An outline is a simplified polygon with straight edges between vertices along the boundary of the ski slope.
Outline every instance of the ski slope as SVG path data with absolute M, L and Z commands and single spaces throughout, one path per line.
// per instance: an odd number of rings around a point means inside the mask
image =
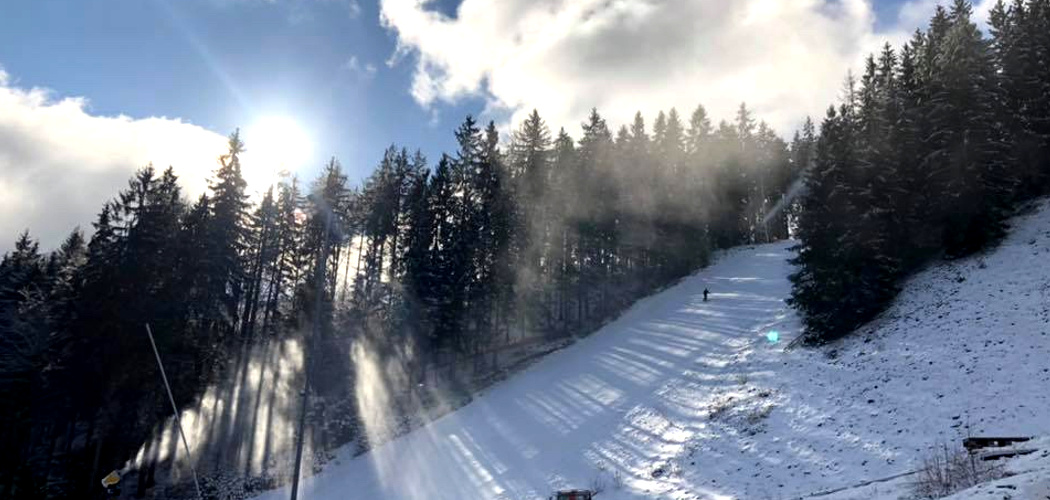
M 944 444 L 955 445 L 966 435 L 1050 435 L 1050 211 L 1045 203 L 1032 213 L 1016 219 L 1010 237 L 989 255 L 935 265 L 911 279 L 893 307 L 872 324 L 842 342 L 819 349 L 784 349 L 799 332 L 799 320 L 783 300 L 789 295 L 790 242 L 736 249 L 723 255 L 716 263 L 659 294 L 640 301 L 615 322 L 488 390 L 461 409 L 363 455 L 351 458 L 345 449 L 320 474 L 304 479 L 303 499 L 538 499 L 560 488 L 601 489 L 598 499 L 782 499 L 799 497 L 914 470 L 928 451 Z M 906 478 L 822 496 L 829 499 L 897 497 L 908 492 Z M 1045 459 L 1026 471 L 1035 486 L 1050 484 L 1050 460 Z M 287 488 L 260 495 L 261 500 L 288 498 Z M 712 292 L 708 303 L 701 299 L 705 287 Z M 768 339 L 770 331 L 779 333 L 779 343 Z

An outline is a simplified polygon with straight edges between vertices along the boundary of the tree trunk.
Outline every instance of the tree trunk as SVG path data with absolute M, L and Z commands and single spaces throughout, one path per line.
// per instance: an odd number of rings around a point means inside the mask
M 101 479 L 99 472 L 99 468 L 104 439 L 104 436 L 100 435 L 97 440 L 91 469 L 87 482 L 88 489 L 85 490 L 89 493 L 89 497 L 95 495 L 90 495 L 90 493 L 94 487 L 96 479 Z

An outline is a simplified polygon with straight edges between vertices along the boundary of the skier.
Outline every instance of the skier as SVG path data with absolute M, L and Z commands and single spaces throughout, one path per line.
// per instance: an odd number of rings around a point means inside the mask
M 704 302 L 708 301 L 708 297 L 709 291 L 706 287 L 703 292 L 703 300 Z

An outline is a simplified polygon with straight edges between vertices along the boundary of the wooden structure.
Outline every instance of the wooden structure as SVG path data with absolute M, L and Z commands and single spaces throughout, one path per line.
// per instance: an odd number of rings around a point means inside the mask
M 1014 444 L 1030 441 L 1032 437 L 970 437 L 964 439 L 963 445 L 970 454 L 979 458 L 983 461 L 989 461 L 1029 454 L 1039 450 L 1033 448 L 1025 448 L 1013 447 Z
M 563 490 L 558 492 L 550 498 L 553 500 L 593 500 L 594 493 L 588 490 Z
M 979 449 L 990 448 L 999 448 L 1009 446 L 1015 443 L 1028 441 L 1032 439 L 1031 437 L 968 437 L 963 440 L 963 444 L 964 448 L 971 452 Z

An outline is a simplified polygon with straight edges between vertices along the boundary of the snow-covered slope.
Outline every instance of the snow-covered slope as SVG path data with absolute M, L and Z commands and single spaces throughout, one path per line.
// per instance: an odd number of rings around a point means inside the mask
M 358 458 L 342 454 L 319 475 L 305 479 L 304 499 L 542 499 L 558 488 L 602 488 L 600 499 L 663 498 L 792 498 L 913 470 L 930 448 L 956 443 L 967 435 L 1050 435 L 1050 210 L 1045 206 L 1014 221 L 1015 228 L 1001 247 L 982 257 L 936 265 L 910 280 L 894 307 L 873 324 L 840 343 L 820 350 L 783 348 L 799 331 L 799 320 L 787 306 L 790 242 L 729 251 L 715 264 L 656 296 L 641 301 L 615 322 L 494 387 L 463 408 Z M 868 498 L 901 492 L 902 479 L 892 486 L 848 490 L 825 498 Z M 265 500 L 287 498 L 287 489 L 260 496 Z M 712 292 L 709 302 L 701 300 L 705 287 Z M 1046 477 L 1036 475 L 1031 482 L 1039 486 Z
M 1028 499 L 1043 500 L 1050 499 L 1050 438 L 1045 438 L 1025 443 L 1018 448 L 1036 448 L 1039 452 L 1011 459 L 1005 466 L 1008 477 L 978 485 L 945 498 L 945 500 L 981 500 L 994 499 L 1021 500 Z

